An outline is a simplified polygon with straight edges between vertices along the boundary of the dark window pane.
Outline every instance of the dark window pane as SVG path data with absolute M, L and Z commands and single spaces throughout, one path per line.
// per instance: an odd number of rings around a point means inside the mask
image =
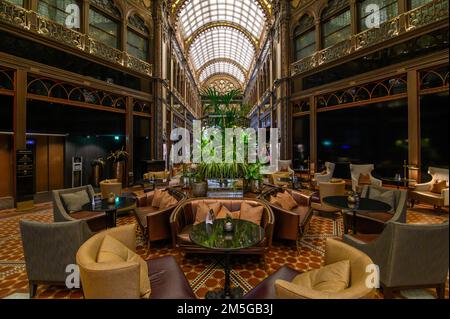
M 118 48 L 118 41 L 119 27 L 118 23 L 111 19 L 91 9 L 89 12 L 89 35 L 96 40 L 114 48 Z
M 382 23 L 388 21 L 392 19 L 398 15 L 398 4 L 397 0 L 363 0 L 358 3 L 359 23 L 359 30 L 362 31 L 368 29 L 367 20 L 373 23 L 373 19 L 375 12 L 367 10 L 369 5 L 377 5 L 379 8 L 379 22 Z
M 342 178 L 350 178 L 348 163 L 363 164 L 374 163 L 377 171 L 373 174 L 382 177 L 393 176 L 397 173 L 403 173 L 403 161 L 408 159 L 408 108 L 406 99 L 372 104 L 364 106 L 318 113 L 318 151 L 319 167 L 327 160 L 338 164 L 335 176 Z
M 80 18 L 82 12 L 81 9 L 81 2 L 72 0 L 40 0 L 38 6 L 38 13 L 56 22 L 69 28 L 78 29 L 81 23 Z M 68 19 L 69 15 L 75 15 L 75 14 L 79 15 L 78 18 L 78 24 L 73 17 Z M 76 5 L 76 7 L 71 8 L 70 5 Z
M 421 164 L 422 172 L 426 173 L 429 166 L 444 167 L 449 168 L 449 134 L 448 130 L 449 114 L 449 95 L 448 91 L 443 93 L 425 95 L 420 98 L 420 105 L 421 145 Z M 423 174 L 423 180 L 427 180 L 427 174 Z
M 13 4 L 18 5 L 23 7 L 24 5 L 24 0 L 7 0 L 7 2 L 9 2 Z
M 408 0 L 409 5 L 409 9 L 413 9 L 419 7 L 432 1 L 433 0 Z
M 312 30 L 297 37 L 295 41 L 296 55 L 296 60 L 300 60 L 300 59 L 313 54 L 315 51 L 315 32 L 316 31 Z
M 307 160 L 309 159 L 310 153 L 310 120 L 310 116 L 304 116 L 293 119 L 293 144 L 294 148 L 293 153 L 294 157 L 293 160 L 293 164 L 294 168 L 302 168 L 306 169 L 308 166 Z
M 148 40 L 142 36 L 139 35 L 132 31 L 128 30 L 127 37 L 127 52 L 133 56 L 145 61 L 148 59 Z
M 322 35 L 323 33 L 322 44 L 323 48 L 326 48 L 338 43 L 349 38 L 351 34 L 351 15 L 350 10 L 348 10 L 332 18 L 326 22 L 322 26 Z

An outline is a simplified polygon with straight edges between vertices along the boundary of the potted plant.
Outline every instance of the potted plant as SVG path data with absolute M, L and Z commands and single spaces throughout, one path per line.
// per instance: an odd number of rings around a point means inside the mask
M 114 172 L 115 179 L 123 183 L 124 182 L 125 174 L 124 175 L 126 163 L 128 159 L 128 153 L 124 150 L 123 146 L 122 149 L 111 152 L 107 159 L 112 161 L 113 162 Z
M 181 184 L 184 189 L 186 189 L 190 188 L 191 184 L 192 173 L 188 167 L 188 164 L 184 163 L 182 166 Z
M 102 178 L 104 166 L 105 166 L 105 161 L 103 157 L 97 157 L 99 158 L 95 159 L 91 162 L 92 172 L 91 178 L 91 182 L 94 187 L 99 187 Z
M 261 167 L 261 163 L 256 163 L 254 164 L 250 164 L 248 168 L 246 176 L 246 180 L 249 182 L 248 186 L 251 192 L 256 193 L 261 193 L 263 185 L 263 178 L 260 172 Z
M 198 170 L 194 178 L 195 181 L 192 184 L 192 193 L 194 197 L 206 197 L 207 195 L 208 188 L 208 184 L 205 179 L 205 177 L 201 171 L 202 170 Z

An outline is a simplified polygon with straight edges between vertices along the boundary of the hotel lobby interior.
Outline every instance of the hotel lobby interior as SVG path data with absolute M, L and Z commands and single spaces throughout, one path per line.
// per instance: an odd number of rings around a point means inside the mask
M 448 132 L 449 110 L 449 0 L 0 0 L 0 299 L 238 299 L 242 300 L 305 299 L 449 299 L 449 173 Z

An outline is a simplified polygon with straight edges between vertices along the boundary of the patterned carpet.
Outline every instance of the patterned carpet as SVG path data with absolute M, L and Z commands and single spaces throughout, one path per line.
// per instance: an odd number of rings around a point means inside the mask
M 236 256 L 232 258 L 233 269 L 232 274 L 232 284 L 243 288 L 246 293 L 270 274 L 274 272 L 282 266 L 287 265 L 302 272 L 322 267 L 324 252 L 324 245 L 327 238 L 340 238 L 343 232 L 342 219 L 333 220 L 317 216 L 313 216 L 309 229 L 299 244 L 299 250 L 283 243 L 274 243 L 273 247 L 264 258 L 245 256 Z M 53 222 L 52 208 L 51 203 L 37 204 L 33 211 L 21 215 L 14 210 L 0 211 L 0 298 L 10 297 L 23 298 L 28 298 L 28 282 L 25 267 L 18 221 L 23 219 L 49 223 Z M 175 256 L 197 296 L 202 299 L 208 291 L 223 288 L 224 282 L 223 261 L 221 257 L 209 256 L 181 255 L 167 244 L 152 245 L 151 250 L 147 250 L 140 233 L 139 227 L 136 227 L 138 242 L 137 252 L 145 259 L 169 255 Z M 408 212 L 408 223 L 440 223 L 448 219 L 448 212 L 438 213 L 425 206 L 419 206 Z M 78 290 L 68 290 L 63 287 L 39 285 L 36 298 L 82 298 L 82 292 Z M 125 216 L 118 219 L 118 225 L 136 223 L 133 216 Z M 436 295 L 434 290 L 419 292 L 419 296 Z M 448 281 L 445 293 L 448 299 Z M 381 292 L 376 297 L 382 298 Z

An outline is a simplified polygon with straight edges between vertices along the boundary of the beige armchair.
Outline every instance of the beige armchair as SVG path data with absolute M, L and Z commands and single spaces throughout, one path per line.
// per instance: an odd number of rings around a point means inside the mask
M 76 262 L 79 267 L 82 286 L 85 298 L 90 299 L 138 299 L 141 297 L 140 286 L 140 278 L 141 272 L 139 262 L 98 263 L 97 260 L 98 253 L 106 235 L 108 235 L 119 241 L 132 251 L 136 252 L 136 236 L 135 225 L 128 225 L 103 231 L 92 237 L 83 244 L 79 249 L 76 256 Z M 195 299 L 195 296 L 186 278 L 176 262 L 175 258 L 171 256 L 147 261 L 148 267 L 148 275 L 150 280 L 151 290 L 151 299 Z
M 353 191 L 360 191 L 359 187 L 365 185 L 359 185 L 360 177 L 362 175 L 369 175 L 370 179 L 370 185 L 372 185 L 382 187 L 382 181 L 372 176 L 372 172 L 374 171 L 374 166 L 373 164 L 361 165 L 350 164 L 350 169 L 352 181 L 352 187 Z
M 312 202 L 311 204 L 311 208 L 316 211 L 333 214 L 342 211 L 324 203 L 323 198 L 331 196 L 344 196 L 346 191 L 345 190 L 346 185 L 345 181 L 341 180 L 341 181 L 333 183 L 329 182 L 323 182 L 319 184 L 320 203 Z
M 329 182 L 333 177 L 334 172 L 336 164 L 330 162 L 326 162 L 325 165 L 326 170 L 324 172 L 320 173 L 316 173 L 314 176 L 313 183 L 314 181 L 317 186 L 321 183 L 325 182 Z
M 428 183 L 418 184 L 415 186 L 414 190 L 410 191 L 409 197 L 413 207 L 416 201 L 430 204 L 436 207 L 449 207 L 449 170 L 440 168 L 430 167 L 428 173 L 432 176 L 432 180 Z M 440 191 L 442 193 L 433 192 L 433 185 L 438 181 L 446 181 L 446 187 Z
M 332 293 L 321 291 L 303 285 L 292 283 L 301 274 L 291 268 L 284 266 L 261 283 L 246 295 L 244 299 L 272 299 L 276 298 L 283 299 L 366 299 L 373 298 L 375 293 L 375 288 L 369 288 L 366 284 L 366 280 L 369 274 L 366 271 L 367 266 L 372 265 L 373 261 L 364 253 L 340 241 L 333 239 L 327 239 L 325 257 L 325 266 L 347 260 L 350 262 L 350 285 L 341 291 Z M 309 274 L 312 281 L 317 269 L 305 274 Z

